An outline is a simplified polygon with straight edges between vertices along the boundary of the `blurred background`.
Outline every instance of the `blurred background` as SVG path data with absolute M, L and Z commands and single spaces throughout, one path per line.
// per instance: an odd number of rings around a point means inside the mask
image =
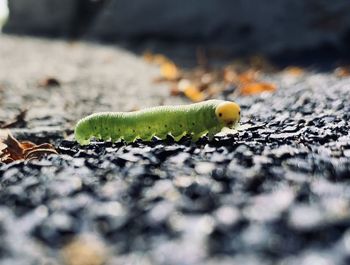
M 1 29 L 6 20 L 8 16 L 8 7 L 7 0 L 0 0 L 0 29 Z
M 3 29 L 6 33 L 89 40 L 100 42 L 116 43 L 138 51 L 164 49 L 178 56 L 191 54 L 199 47 L 204 47 L 208 53 L 225 56 L 229 55 L 264 54 L 271 56 L 287 55 L 294 57 L 296 52 L 308 52 L 348 54 L 347 48 L 350 43 L 350 2 L 346 0 L 331 1 L 325 0 L 270 0 L 266 1 L 252 0 L 204 0 L 200 1 L 192 0 L 171 1 L 167 0 L 141 0 L 135 1 L 107 0 L 9 0 L 8 4 L 9 10 L 9 18 Z M 0 17 L 5 17 L 7 13 L 6 1 L 0 0 Z

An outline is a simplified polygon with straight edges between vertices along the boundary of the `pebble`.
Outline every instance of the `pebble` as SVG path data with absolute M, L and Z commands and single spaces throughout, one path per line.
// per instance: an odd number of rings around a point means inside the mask
M 314 207 L 307 205 L 297 205 L 292 208 L 289 214 L 289 225 L 298 230 L 304 231 L 317 230 L 321 227 L 326 224 L 325 221 L 326 220 L 324 211 L 323 211 L 318 207 Z

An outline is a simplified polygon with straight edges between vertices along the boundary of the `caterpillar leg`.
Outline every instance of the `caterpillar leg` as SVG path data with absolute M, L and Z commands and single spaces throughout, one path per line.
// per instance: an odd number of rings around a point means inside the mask
M 152 140 L 152 139 L 155 135 L 155 133 L 150 133 L 152 134 L 147 134 L 141 139 L 144 141 L 148 142 Z
M 186 135 L 188 134 L 186 131 L 177 135 L 170 134 L 176 142 L 177 142 Z
M 77 139 L 78 143 L 81 145 L 86 145 L 90 144 L 90 138 L 88 139 Z
M 208 131 L 207 130 L 196 134 L 193 134 L 192 137 L 191 136 L 193 142 L 197 142 L 200 138 L 208 134 Z
M 209 139 L 209 141 L 212 141 L 215 135 L 215 133 L 213 133 L 209 132 L 207 135 Z
M 131 136 L 128 136 L 124 137 L 124 141 L 127 143 L 131 143 L 135 141 L 135 140 L 139 138 L 139 136 L 129 135 Z
M 113 143 L 120 142 L 123 138 L 123 136 L 112 136 L 111 139 L 112 144 Z
M 160 139 L 162 140 L 166 139 L 167 135 L 171 133 L 165 132 L 161 132 L 163 133 L 158 133 L 153 136 L 155 136 Z

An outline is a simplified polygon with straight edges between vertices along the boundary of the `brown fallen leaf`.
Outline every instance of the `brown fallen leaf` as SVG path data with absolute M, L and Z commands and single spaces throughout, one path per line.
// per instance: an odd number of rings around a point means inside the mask
M 152 53 L 149 51 L 145 51 L 142 56 L 145 61 L 149 63 L 153 63 L 154 57 L 153 53 Z
M 214 74 L 215 73 L 205 73 L 201 74 L 198 78 L 200 80 L 201 86 L 205 88 L 209 86 L 213 83 L 214 83 L 217 78 L 216 77 Z
M 14 138 L 10 132 L 6 130 L 2 130 L 1 133 L 0 138 L 1 148 L 0 157 L 0 161 L 5 163 L 9 163 L 13 161 L 22 159 L 23 155 L 23 149 L 18 141 Z
M 191 101 L 195 102 L 199 102 L 205 100 L 206 97 L 205 96 L 197 87 L 193 86 L 189 86 L 183 91 L 185 96 L 191 100 Z
M 35 144 L 29 141 L 21 141 L 21 145 L 23 149 L 29 149 L 35 146 Z
M 224 90 L 225 88 L 224 86 L 217 84 L 213 84 L 206 89 L 206 93 L 210 98 L 213 97 L 213 98 Z
M 179 91 L 182 91 L 184 95 L 192 101 L 195 102 L 203 101 L 206 97 L 204 93 L 199 89 L 199 87 L 189 81 L 189 80 L 184 79 L 179 82 L 178 87 Z
M 259 72 L 258 72 L 254 70 L 248 70 L 238 75 L 238 82 L 243 85 L 256 82 L 259 75 Z
M 170 95 L 173 96 L 178 96 L 180 95 L 182 91 L 176 86 L 172 86 L 170 89 Z
M 250 95 L 258 94 L 264 92 L 274 92 L 276 89 L 276 85 L 271 83 L 257 82 L 253 83 L 251 83 L 244 85 L 240 87 L 240 93 L 245 96 Z
M 57 78 L 50 76 L 48 77 L 47 77 L 39 81 L 38 85 L 41 87 L 47 88 L 50 87 L 57 87 L 61 86 L 61 83 Z
M 235 97 L 242 95 L 249 95 L 261 93 L 267 91 L 271 92 L 276 90 L 276 85 L 268 83 L 261 80 L 262 73 L 276 72 L 277 70 L 264 56 L 255 56 L 239 59 L 227 65 L 215 67 L 210 67 L 204 50 L 198 49 L 197 54 L 198 62 L 198 66 L 191 69 L 180 69 L 172 60 L 161 54 L 153 54 L 149 52 L 144 53 L 144 59 L 151 63 L 157 64 L 160 68 L 160 76 L 153 81 L 156 82 L 166 82 L 170 84 L 170 95 L 175 96 L 184 96 L 195 102 L 218 97 L 228 87 L 236 87 L 241 88 L 236 90 L 231 95 Z M 304 70 L 291 67 L 290 72 L 295 75 L 302 74 Z
M 300 67 L 294 66 L 290 66 L 288 67 L 283 71 L 287 74 L 293 76 L 297 76 L 295 77 L 303 75 L 305 72 L 305 70 Z
M 51 154 L 58 154 L 57 152 L 51 144 L 43 143 L 45 144 L 36 145 L 23 151 L 24 159 L 39 159 L 46 155 Z
M 145 51 L 147 52 L 144 52 L 143 57 L 144 60 L 149 63 L 153 63 L 157 65 L 161 65 L 172 61 L 165 56 L 166 55 L 158 54 L 153 54 L 153 53 L 149 51 Z
M 25 118 L 27 113 L 27 109 L 23 109 L 25 110 L 21 110 L 20 113 L 15 116 L 11 121 L 7 122 L 6 122 L 0 126 L 1 129 L 14 128 L 14 127 L 21 128 L 25 127 L 26 123 L 26 122 Z
M 6 163 L 10 163 L 14 161 L 21 160 L 25 160 L 40 159 L 44 156 L 50 154 L 58 154 L 54 147 L 50 144 L 45 143 L 43 144 L 37 145 L 29 141 L 19 141 L 13 137 L 9 130 L 0 130 L 0 162 Z
M 158 65 L 160 68 L 160 77 L 156 78 L 153 82 L 175 81 L 179 79 L 181 75 L 181 71 L 180 70 L 173 61 L 168 58 L 164 55 L 160 54 L 154 54 L 148 51 L 146 51 L 143 55 L 144 60 L 148 62 L 148 63 L 152 63 Z
M 236 83 L 238 79 L 238 75 L 237 73 L 232 67 L 228 66 L 223 69 L 223 75 L 224 81 L 230 84 Z
M 350 76 L 350 67 L 346 67 L 342 66 L 341 67 L 337 67 L 334 71 L 335 75 L 338 77 L 346 77 Z
M 177 80 L 180 76 L 180 72 L 179 68 L 174 64 L 176 63 L 170 62 L 166 62 L 162 64 L 160 69 L 161 73 L 161 76 L 165 79 L 170 81 Z

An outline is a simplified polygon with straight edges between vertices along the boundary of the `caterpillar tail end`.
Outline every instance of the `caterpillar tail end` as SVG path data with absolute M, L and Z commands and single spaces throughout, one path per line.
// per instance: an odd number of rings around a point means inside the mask
M 82 127 L 78 124 L 75 128 L 74 135 L 74 139 L 81 145 L 86 145 L 90 144 L 90 137 L 88 137 L 88 135 L 83 133 Z
M 85 139 L 87 138 L 82 137 L 75 133 L 74 136 L 75 140 L 81 145 L 84 146 L 82 145 L 86 145 L 90 144 L 90 139 Z
M 200 139 L 208 134 L 209 133 L 207 130 L 196 134 L 194 134 L 191 136 L 192 142 L 196 142 Z
M 83 146 L 86 145 L 90 144 L 90 140 L 84 140 L 80 139 L 79 141 L 77 138 L 77 142 L 81 145 Z

